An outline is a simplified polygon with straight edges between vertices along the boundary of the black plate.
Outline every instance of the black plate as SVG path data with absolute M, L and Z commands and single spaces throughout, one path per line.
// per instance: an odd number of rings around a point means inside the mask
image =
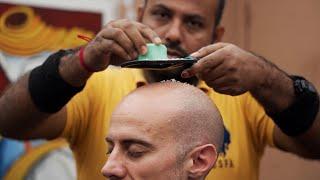
M 169 59 L 149 60 L 135 60 L 126 62 L 121 64 L 121 67 L 128 68 L 138 68 L 155 70 L 172 69 L 180 67 L 184 67 L 187 68 L 191 66 L 198 61 L 197 60 L 197 59 L 193 57 L 188 57 L 186 58 Z

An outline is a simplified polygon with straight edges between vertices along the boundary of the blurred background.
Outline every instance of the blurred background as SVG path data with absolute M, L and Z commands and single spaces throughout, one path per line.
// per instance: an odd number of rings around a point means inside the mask
M 16 81 L 18 77 L 35 66 L 42 63 L 50 52 L 63 48 L 71 48 L 87 43 L 76 36 L 79 34 L 89 37 L 93 37 L 103 25 L 114 18 L 126 18 L 135 19 L 136 9 L 141 0 L 51 0 L 0 0 L 0 92 L 4 90 L 10 83 Z M 286 71 L 290 73 L 303 75 L 310 80 L 320 89 L 320 48 L 318 44 L 320 40 L 320 10 L 320 0 L 314 0 L 270 0 L 266 1 L 260 0 L 228 0 L 222 24 L 227 29 L 223 41 L 233 43 L 247 50 L 253 51 L 267 58 Z M 72 155 L 63 139 L 50 142 L 42 140 L 21 142 L 2 138 L 0 142 L 0 179 L 15 179 L 19 178 L 24 179 L 48 179 L 48 173 L 51 173 L 50 177 L 62 179 L 75 179 L 75 169 Z M 320 163 L 301 159 L 295 156 L 276 150 L 268 148 L 262 160 L 261 169 L 261 180 L 299 180 L 303 179 L 314 180 L 320 180 Z M 16 168 L 22 173 L 17 177 Z M 52 171 L 55 167 L 56 172 Z

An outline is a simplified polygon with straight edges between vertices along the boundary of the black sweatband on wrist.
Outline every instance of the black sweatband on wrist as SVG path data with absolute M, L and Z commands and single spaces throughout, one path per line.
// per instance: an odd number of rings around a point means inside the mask
M 28 87 L 31 98 L 33 102 L 39 111 L 47 113 L 54 113 L 59 111 L 74 95 L 82 90 L 85 86 L 79 87 L 74 87 L 65 82 L 60 75 L 59 70 L 60 59 L 68 53 L 68 51 L 61 50 L 49 56 L 45 62 L 41 65 L 32 70 L 29 77 L 29 87 Z
M 294 137 L 301 135 L 309 130 L 312 126 L 315 120 L 319 110 L 319 95 L 311 83 L 301 77 L 296 76 L 292 76 L 293 81 L 295 89 L 296 99 L 294 103 L 289 107 L 285 110 L 280 113 L 272 114 L 274 115 L 269 115 L 274 121 L 277 125 L 285 134 L 289 136 Z M 299 87 L 299 83 L 302 84 Z

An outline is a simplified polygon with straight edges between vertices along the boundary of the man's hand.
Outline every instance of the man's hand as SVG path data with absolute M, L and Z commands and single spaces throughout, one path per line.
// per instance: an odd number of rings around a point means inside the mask
M 84 53 L 84 58 L 85 62 L 90 69 L 97 71 L 101 71 L 107 68 L 110 63 L 114 64 L 118 64 L 125 61 L 136 59 L 139 54 L 144 54 L 147 52 L 147 48 L 146 43 L 151 42 L 156 44 L 160 44 L 161 40 L 156 33 L 147 26 L 143 24 L 136 22 L 123 19 L 124 20 L 118 20 L 112 21 L 105 26 L 96 36 L 93 41 L 88 44 L 85 48 Z
M 212 87 L 217 92 L 230 95 L 239 95 L 258 87 L 263 84 L 267 77 L 270 66 L 268 63 L 256 56 L 251 53 L 245 51 L 234 45 L 225 43 L 217 43 L 203 48 L 196 52 L 191 55 L 201 59 L 190 68 L 182 72 L 182 78 L 188 78 L 195 75 L 200 79 L 204 80 L 208 86 Z

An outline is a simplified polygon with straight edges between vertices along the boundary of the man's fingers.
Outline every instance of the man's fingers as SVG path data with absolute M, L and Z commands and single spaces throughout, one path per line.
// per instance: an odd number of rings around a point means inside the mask
M 139 54 L 143 54 L 147 53 L 147 49 L 146 42 L 143 37 L 139 30 L 138 29 L 134 24 L 129 24 L 124 27 L 124 30 L 127 35 L 133 43 L 136 49 L 138 50 Z
M 211 84 L 213 88 L 221 88 L 225 87 L 234 86 L 238 84 L 239 83 L 238 79 L 231 77 L 233 76 L 224 75 L 226 76 L 222 76 L 216 79 L 207 81 L 208 82 L 210 82 L 210 86 Z
M 218 52 L 209 55 L 201 59 L 191 67 L 190 68 L 183 71 L 181 76 L 184 78 L 189 78 L 199 73 L 200 74 L 206 71 L 209 71 L 207 70 L 208 68 L 211 70 L 215 69 L 217 67 L 221 64 L 223 63 L 223 56 L 221 56 L 221 52 L 217 51 Z
M 144 26 L 140 28 L 141 34 L 148 40 L 153 43 L 157 44 L 161 44 L 162 42 L 159 36 L 152 30 L 148 27 L 146 26 Z
M 224 76 L 228 76 L 232 74 L 232 72 L 230 72 L 226 66 L 226 65 L 225 61 L 221 61 L 223 62 L 212 69 L 208 69 L 210 70 L 208 72 L 204 71 L 201 72 L 201 77 L 203 77 L 202 79 L 206 81 L 213 81 Z
M 113 35 L 113 39 L 117 41 L 122 47 L 128 51 L 127 48 L 132 49 L 128 47 L 133 46 L 136 51 L 140 54 L 144 54 L 147 53 L 147 48 L 146 44 L 147 42 L 151 42 L 157 44 L 161 44 L 161 40 L 157 34 L 147 26 L 140 23 L 131 21 L 124 19 L 122 20 L 118 20 L 110 22 L 105 28 L 108 29 L 116 29 L 116 33 L 118 34 Z M 121 29 L 130 41 L 132 43 L 126 44 L 121 42 L 128 42 L 126 38 L 124 41 L 124 37 L 118 37 L 118 35 L 121 35 L 121 30 L 120 32 Z M 132 51 L 128 52 L 132 57 Z
M 204 47 L 197 51 L 191 54 L 191 56 L 199 58 L 201 58 L 210 54 L 218 50 L 223 48 L 229 44 L 226 43 L 217 43 Z
M 125 51 L 123 47 L 122 47 L 114 41 L 112 40 L 111 40 L 104 39 L 100 42 L 101 46 L 99 46 L 100 50 L 105 52 L 106 53 L 110 53 L 115 54 L 120 57 L 126 60 L 131 60 L 131 58 L 129 54 Z
M 110 39 L 115 41 L 130 55 L 131 59 L 135 59 L 138 55 L 138 53 L 135 48 L 135 47 L 132 42 L 122 29 L 118 28 L 111 28 L 106 31 L 101 32 L 101 36 L 105 39 Z
M 220 77 L 214 80 L 206 80 L 207 85 L 211 87 L 217 92 L 224 94 L 232 95 L 233 96 L 243 94 L 246 90 L 239 84 L 241 84 L 240 79 L 236 78 L 235 76 L 231 76 L 227 74 L 225 75 Z

